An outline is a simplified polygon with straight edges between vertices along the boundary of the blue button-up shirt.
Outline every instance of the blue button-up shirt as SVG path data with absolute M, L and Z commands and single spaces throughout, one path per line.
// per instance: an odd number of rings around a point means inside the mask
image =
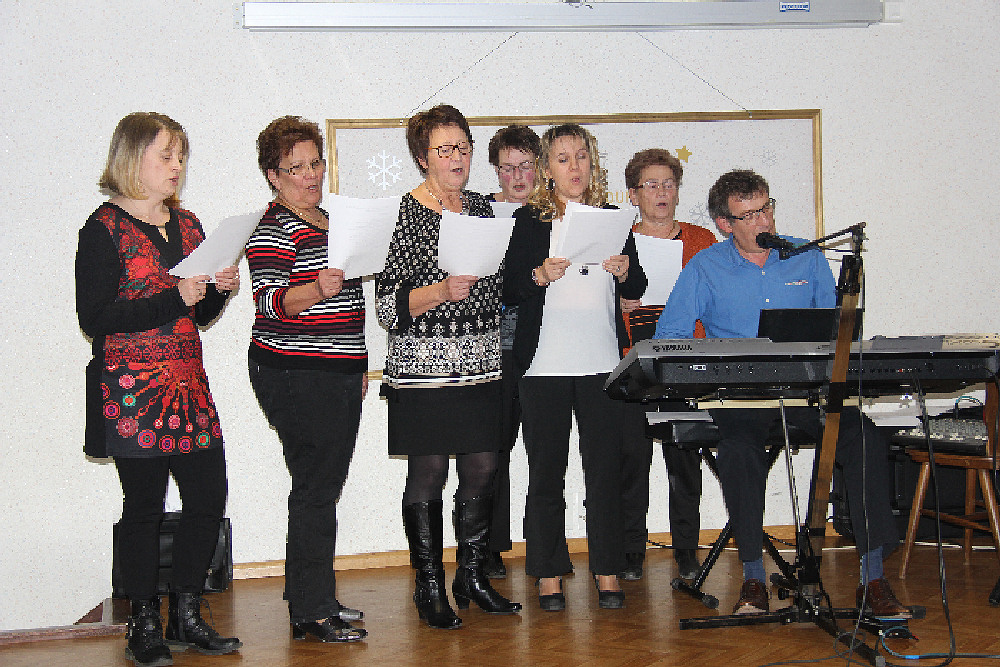
M 700 251 L 692 258 L 680 273 L 658 322 L 654 337 L 661 339 L 693 337 L 696 320 L 701 320 L 709 338 L 748 338 L 757 336 L 760 311 L 766 308 L 789 308 L 834 307 L 836 303 L 835 282 L 829 264 L 820 250 L 812 249 L 784 260 L 780 259 L 776 250 L 770 252 L 762 269 L 741 256 L 731 238 Z M 790 237 L 781 237 L 798 244 L 806 241 Z

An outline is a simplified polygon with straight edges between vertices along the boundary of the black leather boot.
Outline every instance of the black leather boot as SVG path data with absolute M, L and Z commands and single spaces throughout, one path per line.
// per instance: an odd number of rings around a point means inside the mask
M 483 571 L 488 555 L 487 541 L 490 518 L 492 511 L 492 499 L 488 496 L 479 496 L 463 503 L 456 502 L 453 517 L 456 538 L 458 542 L 457 553 L 458 567 L 452 589 L 457 604 L 460 609 L 467 609 L 471 601 L 476 603 L 483 611 L 493 614 L 514 614 L 521 610 L 521 604 L 509 601 L 492 588 L 489 578 Z
M 416 571 L 413 599 L 421 619 L 425 620 L 430 627 L 441 629 L 453 629 L 461 626 L 462 620 L 456 615 L 449 602 L 445 586 L 444 570 L 442 561 L 443 537 L 442 500 L 435 500 L 405 505 L 402 510 L 403 522 L 409 546 L 411 564 Z
M 194 648 L 201 653 L 209 655 L 220 655 L 235 651 L 242 647 L 242 642 L 234 637 L 222 637 L 200 616 L 202 597 L 194 593 L 169 593 L 168 622 L 166 632 L 166 640 L 171 647 L 182 651 L 188 648 Z
M 173 664 L 171 653 L 164 641 L 160 613 L 160 599 L 131 600 L 131 615 L 128 622 L 126 656 L 133 661 L 139 667 L 161 667 Z

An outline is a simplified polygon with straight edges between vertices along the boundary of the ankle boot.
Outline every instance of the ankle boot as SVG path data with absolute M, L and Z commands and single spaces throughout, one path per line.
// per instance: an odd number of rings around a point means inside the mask
M 168 622 L 166 633 L 167 642 L 173 647 L 183 651 L 190 647 L 203 654 L 212 655 L 220 655 L 235 651 L 242 647 L 240 640 L 234 637 L 222 637 L 200 616 L 200 607 L 203 600 L 199 594 L 191 593 L 169 593 Z
M 414 600 L 419 615 L 431 628 L 450 629 L 461 627 L 462 622 L 450 605 L 446 592 L 444 570 L 442 561 L 443 537 L 442 500 L 434 500 L 404 506 L 402 510 L 403 523 L 409 545 L 411 565 L 416 569 Z
M 131 615 L 128 621 L 126 653 L 127 658 L 133 660 L 137 667 L 161 667 L 173 664 L 170 650 L 164 642 L 160 614 L 160 599 L 155 597 L 150 599 L 131 601 Z
M 470 601 L 476 603 L 483 611 L 493 614 L 511 614 L 519 612 L 522 604 L 510 601 L 501 595 L 491 586 L 489 577 L 482 571 L 488 557 L 487 539 L 493 500 L 488 496 L 479 496 L 463 503 L 456 501 L 453 517 L 456 538 L 458 542 L 457 553 L 458 567 L 452 589 L 457 604 L 460 609 L 468 609 Z

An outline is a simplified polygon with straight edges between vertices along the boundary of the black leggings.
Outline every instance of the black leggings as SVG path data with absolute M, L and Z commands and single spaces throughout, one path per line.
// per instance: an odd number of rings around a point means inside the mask
M 169 588 L 174 592 L 201 593 L 210 561 L 218 538 L 219 522 L 224 513 L 227 491 L 225 455 L 222 446 L 188 454 L 139 458 L 114 458 L 123 492 L 123 508 L 117 536 L 118 558 L 121 565 L 125 595 L 133 600 L 148 599 L 157 596 L 159 560 L 159 527 L 162 516 L 168 475 L 173 473 L 183 504 L 182 516 L 175 534 L 172 549 L 172 577 Z
M 449 455 L 410 455 L 408 459 L 407 479 L 403 497 L 403 505 L 442 499 L 443 489 L 447 481 L 449 470 Z M 480 452 L 455 455 L 459 482 L 455 496 L 455 501 L 461 503 L 491 492 L 497 464 L 497 452 Z

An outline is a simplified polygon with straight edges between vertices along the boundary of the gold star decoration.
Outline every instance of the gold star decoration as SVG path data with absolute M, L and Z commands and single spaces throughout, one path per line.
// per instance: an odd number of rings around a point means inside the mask
M 692 154 L 685 145 L 681 148 L 676 150 L 676 154 L 678 159 L 684 162 L 688 162 L 689 158 Z

